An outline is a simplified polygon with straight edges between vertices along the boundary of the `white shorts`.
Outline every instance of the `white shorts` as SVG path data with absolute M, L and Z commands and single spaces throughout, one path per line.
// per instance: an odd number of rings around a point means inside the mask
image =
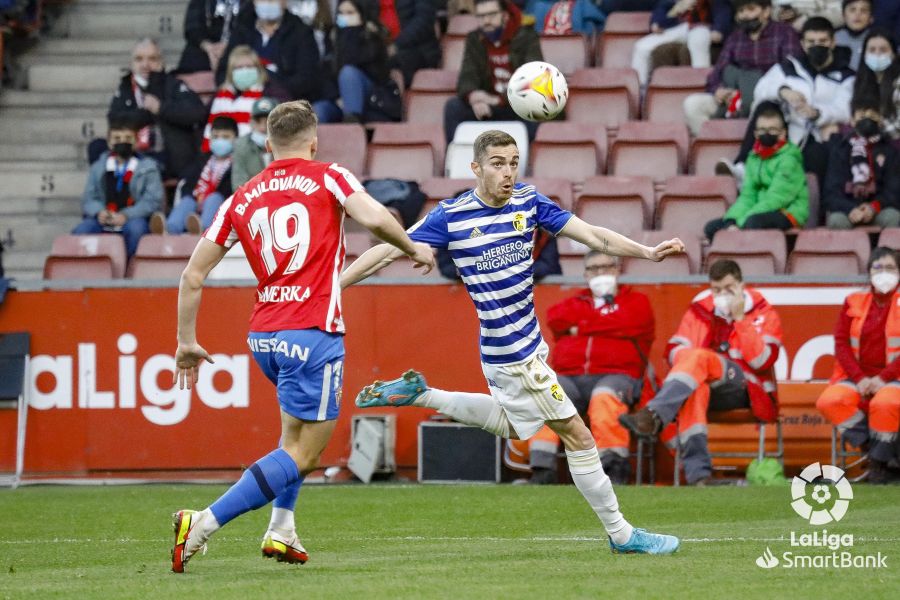
M 520 439 L 524 440 L 529 438 L 539 431 L 546 421 L 566 419 L 577 414 L 575 407 L 563 390 L 557 379 L 557 375 L 546 363 L 548 352 L 547 344 L 542 344 L 532 358 L 525 362 L 511 365 L 497 365 L 482 363 L 482 368 L 488 383 L 490 393 L 504 411 L 512 426 Z

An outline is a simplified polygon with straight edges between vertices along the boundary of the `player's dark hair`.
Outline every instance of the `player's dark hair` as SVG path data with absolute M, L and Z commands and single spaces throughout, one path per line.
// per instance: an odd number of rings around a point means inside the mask
M 214 118 L 211 124 L 211 130 L 225 130 L 232 131 L 237 137 L 239 132 L 238 126 L 236 122 L 233 118 L 225 116 L 219 116 Z
M 835 30 L 833 25 L 826 17 L 816 16 L 808 19 L 804 24 L 801 30 L 801 39 L 808 31 L 825 32 L 833 39 Z
M 891 248 L 883 246 L 879 246 L 872 251 L 867 264 L 867 271 L 870 271 L 875 262 L 887 256 L 891 257 L 897 267 L 900 267 L 900 253 Z
M 490 147 L 503 147 L 511 145 L 517 146 L 515 139 L 507 133 L 499 130 L 488 130 L 479 135 L 474 142 L 474 161 L 480 164 L 484 159 Z
M 787 129 L 787 124 L 786 119 L 781 109 L 780 105 L 775 102 L 769 101 L 762 101 L 756 109 L 753 124 L 754 130 L 756 127 L 756 123 L 760 117 L 777 118 L 781 121 L 783 127 Z
M 267 130 L 270 143 L 274 146 L 289 146 L 297 141 L 299 137 L 310 132 L 314 133 L 318 123 L 316 114 L 309 102 L 305 100 L 298 100 L 279 104 L 269 114 L 267 122 Z
M 743 281 L 741 269 L 735 261 L 728 259 L 721 259 L 714 262 L 709 269 L 709 281 L 720 281 L 730 274 L 738 281 Z

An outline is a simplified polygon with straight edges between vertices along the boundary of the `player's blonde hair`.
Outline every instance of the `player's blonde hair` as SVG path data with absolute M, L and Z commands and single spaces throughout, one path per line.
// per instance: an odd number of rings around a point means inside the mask
M 310 103 L 305 100 L 298 100 L 279 104 L 268 115 L 267 123 L 268 137 L 272 146 L 280 148 L 295 146 L 301 141 L 305 141 L 314 136 L 318 121 L 316 114 Z
M 479 135 L 474 142 L 474 162 L 481 164 L 487 154 L 489 147 L 494 147 L 517 146 L 515 139 L 507 133 L 499 130 L 488 130 Z

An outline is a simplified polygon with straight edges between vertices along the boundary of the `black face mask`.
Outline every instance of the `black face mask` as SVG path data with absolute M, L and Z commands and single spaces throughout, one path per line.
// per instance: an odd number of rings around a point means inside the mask
M 765 133 L 761 134 L 757 137 L 758 142 L 764 147 L 770 148 L 774 146 L 779 140 L 779 135 L 769 133 Z
M 855 126 L 855 130 L 862 136 L 868 138 L 878 136 L 881 132 L 880 124 L 876 121 L 870 118 L 863 118 L 858 121 Z
M 129 159 L 133 154 L 133 144 L 125 142 L 113 144 L 112 150 L 117 156 L 123 159 Z
M 762 21 L 758 18 L 753 19 L 745 20 L 738 20 L 736 24 L 741 29 L 747 33 L 753 33 L 759 30 L 762 26 Z
M 811 65 L 816 68 L 824 67 L 831 59 L 832 49 L 826 46 L 817 45 L 810 47 L 807 51 L 807 56 Z

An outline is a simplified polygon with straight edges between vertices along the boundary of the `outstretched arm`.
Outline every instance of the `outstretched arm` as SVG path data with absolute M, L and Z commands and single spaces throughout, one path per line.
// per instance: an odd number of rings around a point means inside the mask
M 389 265 L 399 258 L 403 256 L 403 251 L 389 244 L 381 244 L 371 248 L 364 253 L 346 269 L 342 273 L 340 277 L 340 286 L 344 289 L 369 277 L 381 269 Z M 430 248 L 421 243 L 415 246 L 423 246 L 431 252 Z
M 178 325 L 177 334 L 178 346 L 175 358 L 176 365 L 173 383 L 178 383 L 180 389 L 190 389 L 197 381 L 199 365 L 202 360 L 214 362 L 208 353 L 196 341 L 196 320 L 201 298 L 203 282 L 213 267 L 221 261 L 228 249 L 201 237 L 181 277 L 178 301 Z
M 684 245 L 679 238 L 665 241 L 654 247 L 645 246 L 611 230 L 591 225 L 574 215 L 558 234 L 567 237 L 582 243 L 594 250 L 615 256 L 634 257 L 646 259 L 658 262 L 662 260 L 667 256 L 685 252 Z
M 435 265 L 433 253 L 427 245 L 413 243 L 403 228 L 393 217 L 386 208 L 364 191 L 352 193 L 345 201 L 344 207 L 347 213 L 354 219 L 375 235 L 394 247 L 400 252 L 409 256 L 418 267 L 424 267 L 427 274 Z

